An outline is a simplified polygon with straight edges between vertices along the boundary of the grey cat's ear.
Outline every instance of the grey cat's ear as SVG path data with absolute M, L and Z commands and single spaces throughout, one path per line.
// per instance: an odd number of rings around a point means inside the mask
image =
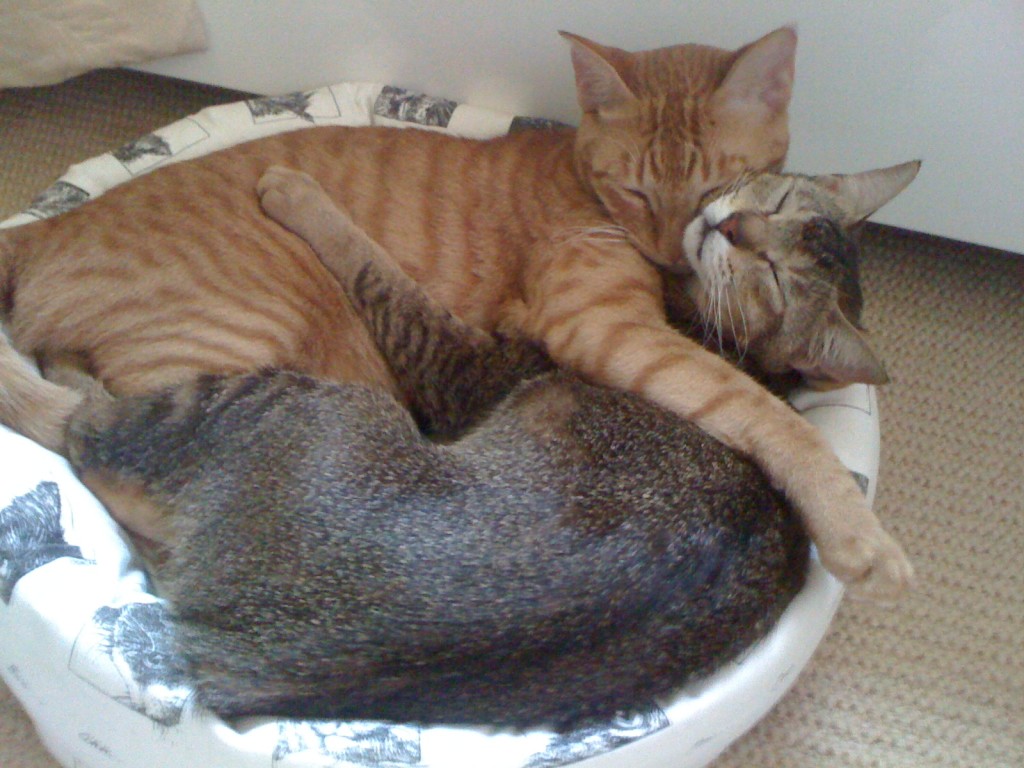
M 913 161 L 889 167 L 855 174 L 821 176 L 816 178 L 817 182 L 836 195 L 844 214 L 844 225 L 849 226 L 861 222 L 891 200 L 912 182 L 920 169 L 921 161 Z
M 563 31 L 560 35 L 570 43 L 579 104 L 584 113 L 594 113 L 620 105 L 636 98 L 624 79 L 629 76 L 630 53 L 619 49 L 600 45 L 580 36 Z
M 772 32 L 740 49 L 725 78 L 716 92 L 717 97 L 723 99 L 724 105 L 730 108 L 748 110 L 766 108 L 774 113 L 782 113 L 787 109 L 791 99 L 795 73 L 796 31 L 794 27 L 783 27 Z
M 815 346 L 806 359 L 794 363 L 794 368 L 800 372 L 812 383 L 842 384 L 859 383 L 882 385 L 889 381 L 884 365 L 871 348 L 861 332 L 849 322 L 838 308 L 833 308 L 818 330 Z

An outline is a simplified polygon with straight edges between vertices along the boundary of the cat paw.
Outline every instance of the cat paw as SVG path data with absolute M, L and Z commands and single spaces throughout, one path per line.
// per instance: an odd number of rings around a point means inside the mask
M 315 179 L 306 173 L 279 166 L 270 166 L 259 179 L 256 190 L 265 213 L 280 224 L 308 240 L 312 237 L 325 213 L 335 211 L 334 207 L 321 186 Z
M 870 531 L 851 534 L 826 544 L 818 542 L 819 555 L 824 566 L 845 584 L 852 598 L 884 603 L 896 601 L 912 587 L 914 577 L 913 568 L 899 544 L 879 526 Z
M 513 337 L 522 335 L 530 317 L 529 309 L 524 301 L 520 299 L 509 299 L 502 305 L 496 326 L 494 330 L 500 334 Z

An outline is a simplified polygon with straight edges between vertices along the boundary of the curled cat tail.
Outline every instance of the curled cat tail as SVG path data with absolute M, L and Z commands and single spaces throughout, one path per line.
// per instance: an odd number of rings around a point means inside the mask
M 53 451 L 63 454 L 65 426 L 70 415 L 82 400 L 82 396 L 74 390 L 46 381 L 33 364 L 15 349 L 4 329 L 0 326 L 0 423 Z M 0 229 L 0 306 L 10 308 L 15 285 L 16 229 Z
M 52 451 L 63 454 L 65 446 L 65 426 L 70 416 L 82 401 L 83 395 L 72 389 L 47 381 L 30 362 L 16 350 L 4 332 L 0 329 L 0 423 L 31 439 Z

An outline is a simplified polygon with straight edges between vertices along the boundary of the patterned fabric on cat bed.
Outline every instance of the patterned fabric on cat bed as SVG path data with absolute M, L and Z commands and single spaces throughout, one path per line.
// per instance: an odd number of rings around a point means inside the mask
M 338 765 L 518 768 L 565 765 L 694 768 L 705 765 L 764 715 L 790 687 L 825 633 L 842 595 L 841 586 L 813 559 L 807 584 L 766 639 L 713 675 L 639 715 L 561 735 L 540 731 L 522 733 L 362 722 L 307 722 L 254 719 L 228 724 L 197 707 L 170 651 L 168 615 L 118 528 L 60 458 L 0 427 L 0 671 L 35 722 L 43 741 L 64 766 L 144 766 L 148 768 L 330 766 Z M 207 109 L 110 153 L 75 166 L 4 227 L 59 213 L 151 169 L 273 133 L 321 124 L 410 126 L 483 137 L 546 124 L 372 84 L 346 84 L 278 98 L 264 98 Z M 795 408 L 824 431 L 845 464 L 858 475 L 870 500 L 874 495 L 880 436 L 874 389 L 859 384 L 829 393 L 799 392 L 792 398 Z

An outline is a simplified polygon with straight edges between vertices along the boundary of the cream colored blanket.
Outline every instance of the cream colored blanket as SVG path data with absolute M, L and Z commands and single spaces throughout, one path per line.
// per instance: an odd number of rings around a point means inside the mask
M 135 63 L 171 55 L 205 49 L 207 42 L 202 17 L 195 0 L 19 0 L 15 2 L 0 2 L 0 88 L 52 84 L 94 68 Z

